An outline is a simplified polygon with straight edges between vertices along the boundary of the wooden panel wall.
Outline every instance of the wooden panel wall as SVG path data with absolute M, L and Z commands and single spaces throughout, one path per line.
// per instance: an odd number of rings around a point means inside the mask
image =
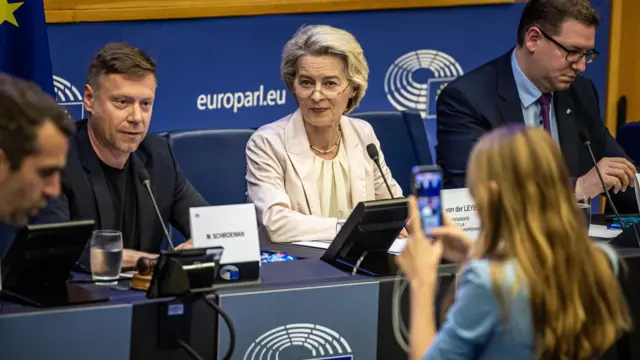
M 640 121 L 640 28 L 637 17 L 640 12 L 640 0 L 613 0 L 611 27 L 611 42 L 609 64 L 607 104 L 607 125 L 614 135 L 617 124 L 617 102 L 622 95 L 627 97 L 627 122 L 634 121 Z
M 237 16 L 297 13 L 310 13 L 336 11 L 369 10 L 474 5 L 518 2 L 520 0 L 44 0 L 47 22 L 52 23 L 85 22 L 128 20 L 173 19 L 186 18 Z

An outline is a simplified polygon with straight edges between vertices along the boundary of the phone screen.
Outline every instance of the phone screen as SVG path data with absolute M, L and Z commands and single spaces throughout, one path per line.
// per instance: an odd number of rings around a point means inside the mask
M 415 172 L 414 179 L 414 184 L 415 188 L 414 193 L 416 197 L 418 205 L 424 233 L 428 235 L 431 229 L 442 226 L 441 201 L 442 179 L 442 172 L 436 171 Z

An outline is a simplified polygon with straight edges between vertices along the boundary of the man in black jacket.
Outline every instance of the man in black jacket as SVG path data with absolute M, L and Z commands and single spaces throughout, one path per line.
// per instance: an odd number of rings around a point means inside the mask
M 510 123 L 521 123 L 546 129 L 560 147 L 574 181 L 575 192 L 593 198 L 604 192 L 589 154 L 580 137 L 581 132 L 587 134 L 607 187 L 613 192 L 621 212 L 637 212 L 638 208 L 632 188 L 636 169 L 627 159 L 625 153 L 608 131 L 601 118 L 597 93 L 591 81 L 579 75 L 599 54 L 594 48 L 596 27 L 600 24 L 598 15 L 587 0 L 532 0 L 525 6 L 518 29 L 518 42 L 515 49 L 457 79 L 446 87 L 439 97 L 437 107 L 437 158 L 445 176 L 445 188 L 464 188 L 468 157 L 473 146 L 483 134 L 497 127 Z
M 132 267 L 141 256 L 153 257 L 160 251 L 164 233 L 150 197 L 143 183 L 147 174 L 164 223 L 170 223 L 188 239 L 190 234 L 189 223 L 189 208 L 208 205 L 206 201 L 192 186 L 179 169 L 167 140 L 157 135 L 147 133 L 151 117 L 156 87 L 156 65 L 144 52 L 125 43 L 112 43 L 105 46 L 94 58 L 89 68 L 84 93 L 84 105 L 89 115 L 88 120 L 78 121 L 76 134 L 70 139 L 67 166 L 62 175 L 62 196 L 51 200 L 46 210 L 39 215 L 35 222 L 54 222 L 85 219 L 94 219 L 97 229 L 120 230 L 124 239 L 123 267 Z M 88 257 L 86 252 L 80 264 L 86 266 Z M 192 246 L 189 240 L 178 248 L 186 248 Z

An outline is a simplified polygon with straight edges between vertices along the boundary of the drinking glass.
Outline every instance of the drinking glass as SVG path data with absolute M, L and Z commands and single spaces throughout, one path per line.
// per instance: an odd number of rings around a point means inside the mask
M 111 285 L 116 284 L 121 272 L 123 253 L 123 242 L 121 232 L 116 230 L 95 230 L 92 235 L 90 251 L 90 259 L 92 278 L 99 285 Z
M 579 209 L 585 218 L 587 227 L 590 227 L 591 221 L 591 200 L 588 195 L 582 194 L 577 194 L 575 196 L 576 198 L 576 202 Z

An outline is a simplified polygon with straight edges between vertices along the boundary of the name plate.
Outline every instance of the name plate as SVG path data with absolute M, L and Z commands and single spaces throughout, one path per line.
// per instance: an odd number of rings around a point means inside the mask
M 220 264 L 234 264 L 248 262 L 260 262 L 260 253 L 256 215 L 254 204 L 238 204 L 236 205 L 212 206 L 190 208 L 190 222 L 191 234 L 194 248 L 220 246 L 224 248 Z
M 459 189 L 449 189 L 441 191 L 443 209 L 454 222 L 472 239 L 475 240 L 479 234 L 480 228 L 480 220 L 477 213 L 476 205 L 471 196 L 467 188 L 463 188 Z

